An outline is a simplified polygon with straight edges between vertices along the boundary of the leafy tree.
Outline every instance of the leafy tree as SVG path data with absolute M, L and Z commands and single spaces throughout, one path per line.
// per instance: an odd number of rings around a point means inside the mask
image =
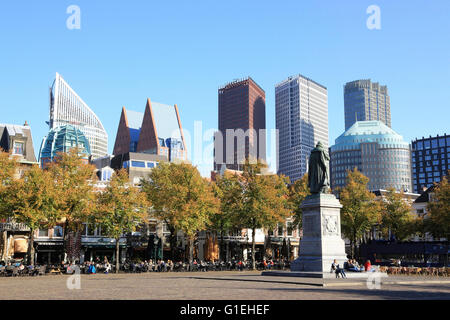
M 220 254 L 223 250 L 223 236 L 237 227 L 238 216 L 235 215 L 240 212 L 242 201 L 242 189 L 238 175 L 225 170 L 224 177 L 218 177 L 214 189 L 215 195 L 220 201 L 220 210 L 211 217 L 211 229 L 216 231 L 220 236 Z M 222 257 L 219 258 L 223 260 Z
M 370 231 L 373 226 L 381 221 L 381 209 L 378 201 L 375 200 L 375 195 L 367 189 L 367 184 L 369 179 L 360 172 L 355 167 L 353 171 L 347 171 L 347 177 L 346 186 L 338 190 L 339 194 L 339 199 L 343 207 L 341 211 L 341 218 L 342 230 L 345 236 L 350 240 L 351 248 L 351 255 L 354 259 L 356 248 L 363 236 L 368 231 Z
M 298 180 L 294 183 L 290 185 L 289 190 L 289 200 L 293 209 L 294 217 L 294 224 L 300 227 L 301 229 L 302 225 L 302 212 L 301 205 L 307 196 L 311 194 L 308 186 L 308 176 L 306 173 L 302 178 Z
M 218 200 L 214 197 L 212 186 L 202 177 L 196 168 L 189 164 L 185 163 L 162 163 L 152 170 L 147 179 L 143 179 L 141 183 L 142 187 L 152 205 L 152 212 L 156 218 L 165 221 L 168 226 L 171 233 L 171 246 L 173 251 L 175 247 L 176 235 L 176 231 L 182 231 L 188 239 L 190 246 L 189 260 L 191 264 L 193 260 L 193 247 L 195 238 L 198 232 L 205 230 L 211 222 L 211 216 L 217 212 L 218 208 Z
M 0 149 L 0 219 L 5 219 L 11 216 L 11 212 L 10 193 L 10 186 L 14 179 L 18 166 L 18 164 L 16 160 L 10 156 L 10 154 Z
M 389 230 L 392 236 L 393 234 L 397 240 L 405 240 L 414 233 L 415 220 L 411 213 L 411 205 L 405 201 L 403 192 L 398 192 L 393 188 L 389 188 L 387 193 L 382 203 L 382 229 L 385 236 L 389 236 Z
M 427 222 L 427 230 L 436 238 L 441 238 L 441 237 L 449 239 L 450 235 L 450 186 L 448 180 L 448 176 L 445 176 L 439 184 L 437 184 L 432 195 L 427 207 L 429 215 L 429 218 Z
M 243 227 L 252 230 L 252 268 L 256 269 L 255 252 L 255 239 L 256 229 L 263 228 L 271 228 L 278 223 L 284 221 L 291 213 L 288 197 L 288 179 L 283 176 L 261 174 L 262 170 L 268 167 L 259 161 L 253 165 L 248 159 L 243 166 L 243 172 L 240 177 L 242 192 L 236 201 L 242 201 L 238 214 L 238 219 Z
M 11 186 L 9 195 L 12 205 L 12 213 L 15 221 L 25 224 L 30 230 L 30 235 L 28 249 L 28 262 L 34 265 L 34 231 L 40 228 L 49 228 L 56 225 L 58 216 L 56 208 L 58 204 L 59 198 L 54 186 L 52 178 L 49 172 L 41 170 L 38 166 L 34 166 L 26 171 L 21 179 L 15 180 Z
M 103 234 L 115 239 L 116 261 L 116 274 L 119 270 L 120 255 L 119 246 L 120 238 L 122 234 L 134 231 L 137 225 L 145 221 L 147 216 L 148 209 L 148 205 L 146 197 L 138 188 L 129 183 L 128 173 L 123 169 L 114 174 L 110 182 L 104 191 L 100 192 L 97 197 L 97 201 L 98 205 L 91 220 L 96 225 L 101 226 Z
M 72 250 L 69 241 L 73 237 L 77 243 L 79 239 L 80 233 L 83 227 L 83 223 L 87 221 L 95 208 L 95 196 L 93 183 L 95 166 L 90 165 L 80 156 L 77 148 L 73 148 L 67 153 L 60 153 L 56 161 L 50 164 L 48 169 L 53 179 L 60 200 L 57 207 L 59 217 L 64 223 L 64 234 L 65 250 L 68 255 L 68 259 L 72 261 L 79 258 L 79 252 Z

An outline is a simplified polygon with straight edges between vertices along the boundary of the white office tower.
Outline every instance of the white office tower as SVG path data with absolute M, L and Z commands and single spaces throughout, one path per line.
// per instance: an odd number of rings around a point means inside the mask
M 69 124 L 80 130 L 85 135 L 89 142 L 92 158 L 93 159 L 99 158 L 107 155 L 107 150 L 108 136 L 101 122 L 93 111 L 89 107 L 57 72 L 56 77 L 50 90 L 50 121 L 49 123 L 50 129 Z
M 289 176 L 291 183 L 301 178 L 307 171 L 307 167 L 309 156 L 311 151 L 316 145 L 318 141 L 321 141 L 324 147 L 328 149 L 328 112 L 327 89 L 316 82 L 301 75 L 289 77 L 289 78 L 276 85 L 275 89 L 276 111 L 276 127 L 279 131 L 278 173 Z

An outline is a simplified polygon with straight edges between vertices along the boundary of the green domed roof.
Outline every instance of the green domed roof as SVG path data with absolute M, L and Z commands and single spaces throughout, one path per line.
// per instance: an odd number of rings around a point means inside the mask
M 409 144 L 403 140 L 403 137 L 380 121 L 359 121 L 354 123 L 351 127 L 336 139 L 335 145 L 331 147 L 332 151 L 343 149 L 350 149 L 358 146 L 362 143 L 370 143 L 374 142 L 378 143 L 385 148 L 408 148 Z
M 60 153 L 65 153 L 69 152 L 73 148 L 80 148 L 80 156 L 87 159 L 91 154 L 89 143 L 87 139 L 83 133 L 78 129 L 73 126 L 69 125 L 64 125 L 50 130 L 46 138 L 44 138 L 40 153 L 40 159 L 46 159 L 46 161 L 51 161 Z

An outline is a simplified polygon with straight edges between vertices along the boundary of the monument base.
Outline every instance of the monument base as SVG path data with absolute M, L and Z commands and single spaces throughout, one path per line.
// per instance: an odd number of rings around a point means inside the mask
M 300 250 L 299 257 L 291 263 L 291 271 L 312 272 L 325 275 L 330 274 L 331 267 L 335 259 L 342 269 L 347 259 L 345 251 L 345 243 L 341 236 L 340 210 L 342 206 L 334 195 L 320 193 L 308 196 L 302 204 L 303 216 L 303 237 L 300 242 Z M 335 273 L 331 273 L 331 275 L 335 277 Z
M 260 274 L 263 276 L 267 276 L 290 277 L 298 277 L 311 278 L 332 279 L 336 279 L 336 273 L 324 272 L 312 272 L 302 271 L 298 272 L 292 271 L 265 271 Z M 366 279 L 370 276 L 371 272 L 350 272 L 346 271 L 346 278 L 353 279 Z

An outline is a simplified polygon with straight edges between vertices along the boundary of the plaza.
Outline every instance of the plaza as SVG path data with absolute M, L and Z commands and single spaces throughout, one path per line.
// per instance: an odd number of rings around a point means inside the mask
M 450 299 L 450 281 L 449 277 L 403 276 L 391 276 L 382 280 L 380 289 L 369 289 L 365 280 L 347 279 L 332 279 L 328 280 L 292 277 L 263 277 L 260 272 L 243 272 L 226 271 L 222 272 L 193 272 L 114 274 L 81 275 L 80 289 L 68 289 L 66 283 L 70 275 L 49 275 L 37 277 L 18 277 L 0 278 L 0 300 L 156 300 L 308 300 L 421 300 Z

